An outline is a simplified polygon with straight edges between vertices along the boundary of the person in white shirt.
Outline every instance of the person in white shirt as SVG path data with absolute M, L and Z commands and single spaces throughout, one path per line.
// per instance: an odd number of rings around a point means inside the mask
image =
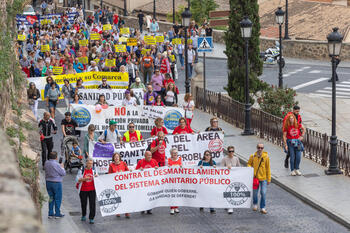
M 122 102 L 122 105 L 125 106 L 131 105 L 136 106 L 137 104 L 136 98 L 135 97 L 131 97 L 130 92 L 131 91 L 127 90 L 125 92 L 125 97 Z
M 109 123 L 109 128 L 107 129 L 99 136 L 98 141 L 104 144 L 107 143 L 109 143 L 122 142 L 120 133 L 119 132 L 116 128 L 117 122 L 113 120 L 112 119 Z
M 192 44 L 189 44 L 188 47 L 188 77 L 191 78 L 192 76 L 193 67 L 195 59 L 195 52 L 192 47 Z
M 99 71 L 99 70 L 98 66 L 97 66 L 95 61 L 91 61 L 91 65 L 89 66 L 87 70 L 88 72 L 93 71 Z

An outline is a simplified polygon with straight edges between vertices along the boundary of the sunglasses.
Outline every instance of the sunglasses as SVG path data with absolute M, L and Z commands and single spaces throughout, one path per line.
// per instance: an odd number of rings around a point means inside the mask
M 265 148 L 263 147 L 257 147 L 257 149 L 261 150 Z
M 234 150 L 230 150 L 232 151 L 227 151 L 230 153 L 234 153 Z
M 129 128 L 134 128 L 134 126 L 129 126 Z

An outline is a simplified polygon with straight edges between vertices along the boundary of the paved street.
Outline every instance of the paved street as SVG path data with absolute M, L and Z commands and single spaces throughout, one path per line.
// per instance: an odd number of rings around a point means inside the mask
M 268 215 L 262 215 L 247 209 L 236 209 L 233 215 L 226 214 L 224 210 L 217 210 L 217 215 L 212 215 L 207 211 L 201 214 L 197 208 L 180 208 L 181 213 L 175 216 L 170 216 L 168 207 L 154 209 L 152 216 L 136 213 L 132 214 L 131 219 L 111 217 L 106 217 L 102 218 L 98 210 L 95 225 L 80 222 L 80 203 L 78 194 L 75 188 L 75 179 L 76 170 L 73 170 L 73 174 L 68 173 L 63 182 L 63 205 L 65 210 L 66 218 L 71 218 L 81 232 L 211 232 L 264 232 L 268 233 L 275 232 L 335 232 L 348 232 L 346 228 L 309 206 L 272 183 L 268 188 L 267 207 L 269 212 Z M 49 220 L 45 219 L 44 224 L 51 227 L 48 232 L 56 232 L 55 223 L 59 224 L 64 221 L 63 219 L 57 220 Z M 62 135 L 59 129 L 59 133 L 55 137 L 55 144 L 54 149 L 60 152 L 59 146 Z M 59 125 L 63 117 L 63 110 L 61 107 L 57 113 L 56 122 Z M 44 212 L 43 214 L 44 218 L 48 214 Z M 44 111 L 41 106 L 40 114 Z
M 326 81 L 331 77 L 331 68 L 330 63 L 324 62 L 311 62 L 307 60 L 294 59 L 292 60 L 286 59 L 286 65 L 283 71 L 284 85 L 294 89 L 298 92 L 311 94 L 315 96 L 326 97 L 331 97 L 331 83 Z M 227 60 L 221 59 L 207 58 L 206 61 L 207 87 L 208 90 L 223 92 L 225 91 L 223 87 L 227 85 Z M 350 68 L 346 67 L 342 67 L 342 62 L 337 70 L 340 81 L 337 84 L 337 98 L 350 98 Z M 278 85 L 278 65 L 264 65 L 263 73 L 260 78 L 270 84 L 274 85 Z M 180 70 L 179 75 L 178 85 L 180 86 L 180 90 L 184 89 L 184 85 L 179 84 L 184 82 L 184 72 Z

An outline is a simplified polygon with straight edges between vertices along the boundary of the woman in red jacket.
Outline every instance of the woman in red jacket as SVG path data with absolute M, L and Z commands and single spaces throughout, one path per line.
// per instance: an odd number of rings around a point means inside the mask
M 111 173 L 117 173 L 122 172 L 129 171 L 127 164 L 123 161 L 122 162 L 120 154 L 116 152 L 116 153 L 113 154 L 112 159 L 112 163 L 110 163 L 108 171 L 109 175 Z M 125 216 L 126 218 L 130 218 L 130 214 L 128 213 L 126 213 Z M 115 216 L 120 217 L 120 215 L 118 214 Z
M 179 126 L 177 126 L 174 130 L 172 134 L 174 135 L 175 134 L 183 134 L 194 133 L 194 131 L 189 127 L 188 126 L 186 122 L 186 119 L 182 117 L 183 118 L 180 118 L 179 122 Z

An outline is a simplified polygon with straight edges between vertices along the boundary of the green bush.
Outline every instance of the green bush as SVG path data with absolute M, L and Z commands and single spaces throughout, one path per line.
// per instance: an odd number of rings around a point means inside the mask
M 290 88 L 283 88 L 285 89 L 275 87 L 271 86 L 273 87 L 267 89 L 267 90 L 263 91 L 261 97 L 257 100 L 261 109 L 264 111 L 269 113 L 275 116 L 282 117 L 286 114 L 292 110 L 293 106 L 298 104 L 299 103 L 295 100 L 296 92 L 296 91 Z

